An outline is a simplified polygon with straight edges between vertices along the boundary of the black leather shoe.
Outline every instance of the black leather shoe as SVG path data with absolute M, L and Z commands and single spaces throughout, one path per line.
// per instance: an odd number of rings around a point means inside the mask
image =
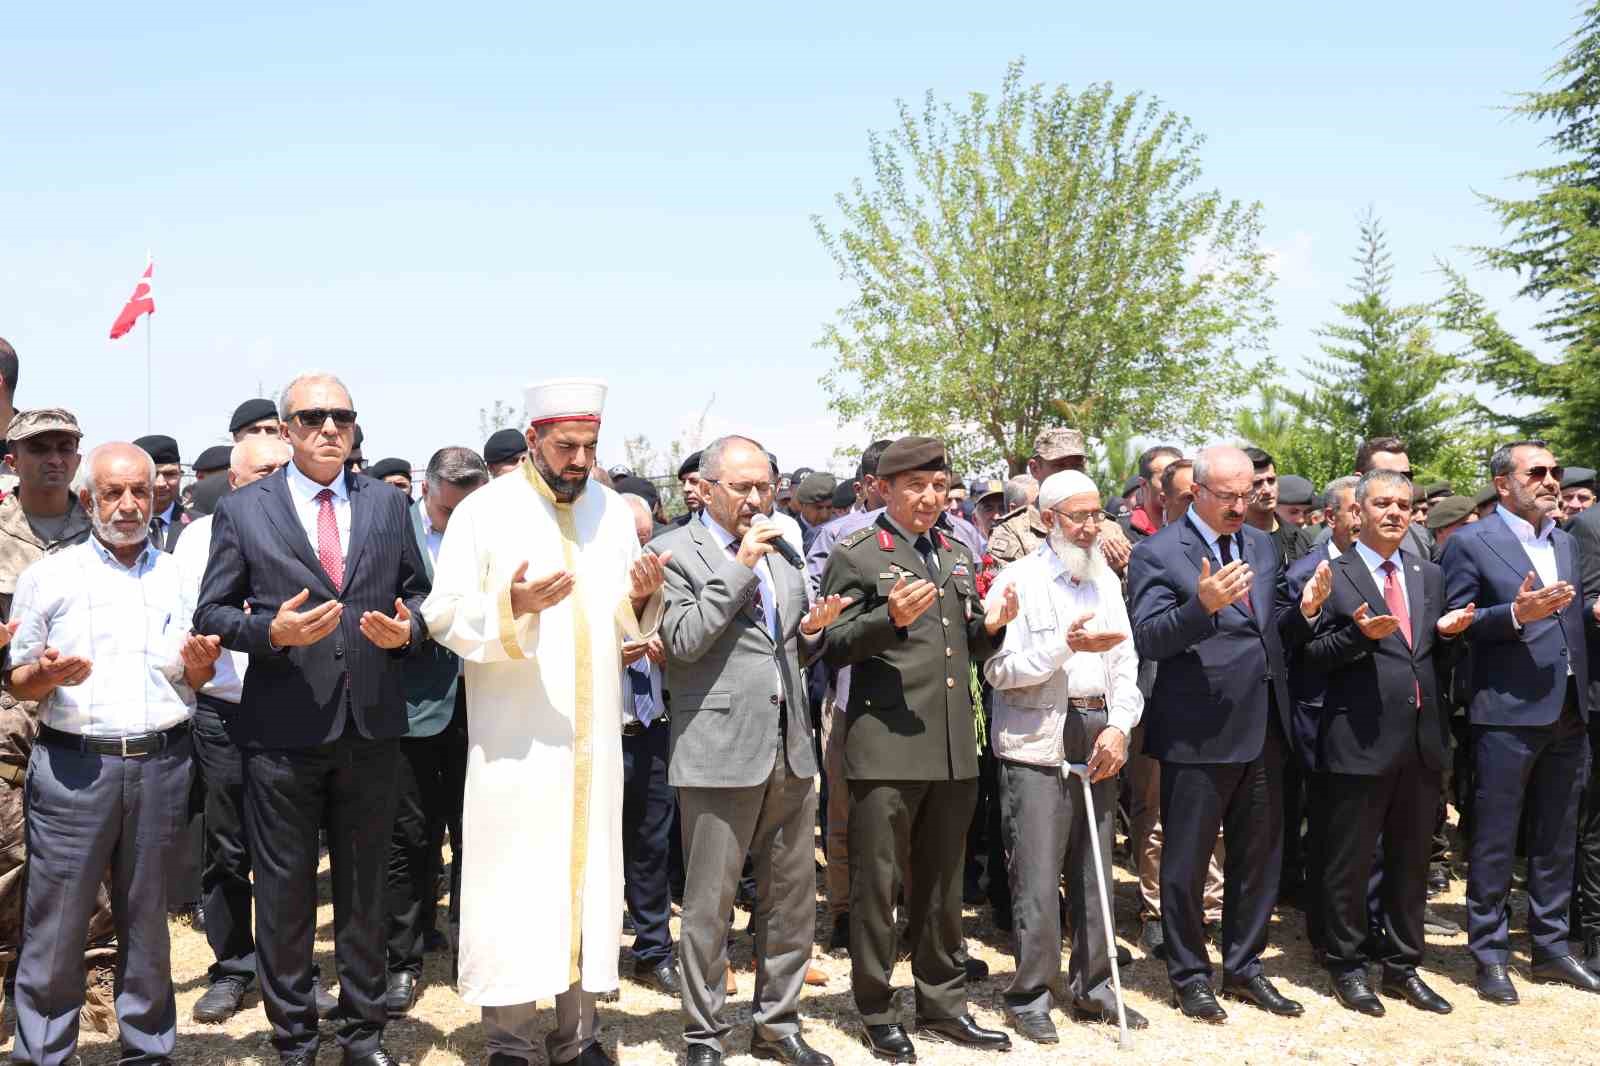
M 984 960 L 969 956 L 964 957 L 963 964 L 965 975 L 967 981 L 975 981 L 987 978 L 990 972 L 988 965 Z
M 1475 981 L 1475 988 L 1480 999 L 1502 1006 L 1516 1005 L 1519 1001 L 1519 997 L 1509 975 L 1508 967 L 1503 964 L 1490 964 L 1479 967 Z
M 1227 1020 L 1227 1013 L 1218 1002 L 1209 984 L 1203 980 L 1192 982 L 1185 986 L 1173 990 L 1173 1001 L 1185 1016 L 1217 1025 Z
M 1001 1051 L 1011 1051 L 1010 1037 L 1002 1031 L 986 1029 L 978 1025 L 970 1014 L 963 1014 L 953 1018 L 930 1020 L 917 1020 L 916 1031 L 920 1034 L 925 1034 L 932 1039 L 978 1050 Z
M 587 1044 L 573 1062 L 573 1066 L 614 1066 L 614 1062 L 597 1039 Z
M 1374 993 L 1364 970 L 1357 970 L 1334 976 L 1332 982 L 1335 997 L 1341 1005 L 1352 1011 L 1372 1017 L 1382 1017 L 1386 1012 L 1383 1004 Z
M 1584 938 L 1585 949 L 1583 962 L 1586 968 L 1600 976 L 1600 934 L 1592 934 Z
M 389 975 L 384 1007 L 389 1017 L 399 1017 L 408 1013 L 417 1002 L 418 988 L 416 976 L 407 972 L 398 972 Z
M 1040 1044 L 1055 1044 L 1059 1042 L 1059 1036 L 1055 1026 L 1048 1012 L 1039 1010 L 1010 1011 L 1010 1020 L 1019 1035 L 1032 1042 Z
M 846 910 L 834 916 L 827 946 L 828 952 L 849 951 L 850 915 Z
M 897 1063 L 916 1063 L 915 1047 L 900 1023 L 888 1023 L 877 1025 L 865 1025 L 865 1043 L 874 1057 Z
M 1437 894 L 1448 892 L 1451 880 L 1446 867 L 1440 863 L 1435 863 L 1430 865 L 1427 883 L 1427 894 L 1431 896 Z
M 721 1066 L 722 1058 L 722 1053 L 712 1046 L 697 1043 L 688 1045 L 686 1062 L 690 1066 Z
M 1533 966 L 1531 976 L 1536 983 L 1557 983 L 1592 992 L 1600 992 L 1600 979 L 1581 964 L 1576 957 L 1569 954 Z
M 1281 995 L 1264 975 L 1259 975 L 1244 982 L 1224 981 L 1223 996 L 1251 1003 L 1275 1015 L 1282 1017 L 1299 1017 L 1305 1012 L 1302 1005 Z
M 777 1040 L 770 1041 L 751 1038 L 750 1054 L 753 1058 L 779 1061 L 789 1066 L 833 1066 L 833 1060 L 828 1056 L 810 1047 L 799 1034 L 792 1034 Z
M 1090 1001 L 1072 1004 L 1071 1015 L 1074 1021 L 1116 1025 L 1118 1021 L 1115 1006 L 1108 1008 L 1099 1003 Z M 1146 1030 L 1149 1024 L 1148 1019 L 1125 1003 L 1124 1014 L 1127 1026 L 1130 1031 Z
M 636 983 L 649 987 L 663 994 L 673 997 L 680 996 L 682 988 L 681 981 L 675 962 L 668 960 L 653 968 L 645 969 L 636 969 L 633 976 Z
M 398 1066 L 398 1062 L 387 1050 L 380 1046 L 373 1051 L 364 1055 L 351 1055 L 348 1051 L 343 1055 L 343 1066 Z
M 1161 959 L 1165 957 L 1164 931 L 1160 921 L 1155 919 L 1145 919 L 1142 924 L 1139 946 L 1147 958 Z
M 1462 930 L 1459 924 L 1439 914 L 1432 907 L 1424 906 L 1424 930 L 1426 935 L 1446 937 L 1452 937 L 1460 935 Z
M 1424 1011 L 1439 1014 L 1449 1014 L 1454 1009 L 1450 1003 L 1431 989 L 1417 974 L 1413 973 L 1401 979 L 1392 980 L 1386 975 L 1382 982 L 1380 991 L 1386 997 L 1406 1000 L 1411 1006 Z
M 223 976 L 212 982 L 193 1008 L 192 1016 L 194 1021 L 207 1024 L 215 1024 L 224 1022 L 240 1009 L 247 989 L 245 980 L 234 976 Z

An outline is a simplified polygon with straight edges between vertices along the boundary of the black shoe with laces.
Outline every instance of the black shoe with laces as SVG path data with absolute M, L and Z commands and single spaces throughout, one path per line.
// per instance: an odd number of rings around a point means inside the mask
M 218 1024 L 226 1021 L 241 1008 L 247 989 L 246 981 L 238 976 L 225 975 L 212 982 L 193 1007 L 192 1016 L 194 1021 L 205 1024 Z

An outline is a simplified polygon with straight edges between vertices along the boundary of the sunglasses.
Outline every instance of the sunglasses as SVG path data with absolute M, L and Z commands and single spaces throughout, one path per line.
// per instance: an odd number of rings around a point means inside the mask
M 356 423 L 357 412 L 351 409 L 335 408 L 309 408 L 294 412 L 289 418 L 305 429 L 319 429 L 331 418 L 338 429 L 345 429 L 352 427 Z
M 1552 478 L 1559 482 L 1563 479 L 1565 472 L 1564 467 L 1558 465 L 1552 466 L 1541 465 L 1528 468 L 1522 475 L 1530 482 L 1543 482 L 1548 478 Z

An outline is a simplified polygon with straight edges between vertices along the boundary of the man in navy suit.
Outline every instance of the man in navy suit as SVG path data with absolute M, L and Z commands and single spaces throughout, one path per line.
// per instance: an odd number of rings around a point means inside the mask
M 398 741 L 408 724 L 402 661 L 428 637 L 419 609 L 430 588 L 404 495 L 393 487 L 345 471 L 354 442 L 355 414 L 347 389 L 330 374 L 306 374 L 286 386 L 278 408 L 294 455 L 285 469 L 228 495 L 215 511 L 211 549 L 193 629 L 251 657 L 233 735 L 243 754 L 245 821 L 255 871 L 258 970 L 275 1046 L 285 1064 L 314 1063 L 319 1037 L 312 972 L 319 829 L 327 822 L 340 994 L 340 1041 L 346 1066 L 389 1066 L 393 1061 L 381 1045 L 385 1016 L 385 872 L 396 801 Z
M 1476 786 L 1467 895 L 1469 946 L 1478 964 L 1477 992 L 1486 1001 L 1509 1006 L 1519 999 L 1509 976 L 1508 895 L 1519 827 L 1526 804 L 1529 902 L 1528 929 L 1532 942 L 1533 978 L 1600 992 L 1600 981 L 1571 954 L 1567 909 L 1572 895 L 1578 805 L 1587 766 L 1588 673 L 1579 562 L 1575 543 L 1554 521 L 1562 470 L 1543 441 L 1518 441 L 1497 448 L 1489 464 L 1499 503 L 1494 513 L 1449 538 L 1442 560 L 1449 609 L 1476 604 L 1476 617 L 1467 633 L 1473 657 L 1470 712 L 1476 752 Z
M 1254 496 L 1252 460 L 1237 447 L 1204 448 L 1194 459 L 1195 500 L 1187 514 L 1136 546 L 1128 569 L 1133 632 L 1138 654 L 1160 663 L 1145 715 L 1145 750 L 1161 761 L 1161 814 L 1166 840 L 1161 873 L 1162 917 L 1170 982 L 1183 1014 L 1214 1023 L 1227 1018 L 1212 992 L 1202 919 L 1204 877 L 1219 827 L 1225 831 L 1223 933 L 1224 993 L 1288 1018 L 1303 1013 L 1301 1005 L 1280 995 L 1263 973 L 1260 960 L 1277 891 L 1282 845 L 1281 771 L 1290 733 L 1285 641 L 1304 640 L 1330 586 L 1329 570 L 1319 567 L 1297 604 L 1282 581 L 1281 558 L 1270 535 L 1245 525 L 1245 513 Z
M 1401 549 L 1411 522 L 1412 481 L 1396 471 L 1374 470 L 1362 477 L 1354 492 L 1362 513 L 1359 539 L 1332 561 L 1333 588 L 1299 660 L 1321 694 L 1316 706 L 1315 762 L 1325 774 L 1322 786 L 1326 956 L 1336 997 L 1349 1010 L 1380 1017 L 1386 1010 L 1368 983 L 1366 968 L 1369 938 L 1368 885 L 1380 833 L 1384 922 L 1378 951 L 1383 965 L 1383 993 L 1426 1011 L 1449 1014 L 1451 1006 L 1416 975 L 1424 946 L 1424 914 L 1435 803 L 1449 750 L 1449 706 L 1439 699 L 1436 660 L 1441 644 L 1464 631 L 1473 619 L 1473 604 L 1444 614 L 1442 573 L 1437 565 Z

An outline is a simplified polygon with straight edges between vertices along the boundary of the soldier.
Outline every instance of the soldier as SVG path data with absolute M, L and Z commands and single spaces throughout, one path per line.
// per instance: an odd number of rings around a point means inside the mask
M 988 554 L 1000 569 L 1034 550 L 1049 535 L 1035 505 L 1029 504 L 1010 511 L 997 519 L 988 539 Z M 1043 430 L 1036 437 L 1033 456 L 1027 462 L 1027 473 L 1041 483 L 1052 474 L 1066 470 L 1084 471 L 1087 459 L 1083 434 L 1075 429 L 1056 427 Z M 1102 531 L 1101 550 L 1114 570 L 1120 574 L 1124 572 L 1131 550 L 1128 539 L 1118 525 L 1109 522 Z
M 18 489 L 0 502 L 0 618 L 9 624 L 12 601 L 21 572 L 43 556 L 86 540 L 92 531 L 89 517 L 69 488 L 79 465 L 80 428 L 73 414 L 61 409 L 42 409 L 19 412 L 9 424 L 7 463 L 17 471 Z M 26 864 L 22 781 L 38 730 L 37 703 L 15 701 L 8 692 L 0 693 L 0 959 L 7 967 L 3 1030 L 13 1026 L 12 971 L 20 944 Z M 108 895 L 103 883 L 89 930 L 86 954 L 86 999 L 82 1019 L 100 1032 L 111 1033 L 115 1017 L 111 993 L 116 953 L 115 928 Z M 9 686 L 9 662 L 4 672 Z
M 929 1037 L 976 1049 L 1008 1050 L 1007 1034 L 979 1027 L 968 1012 L 961 948 L 961 863 L 977 792 L 978 759 L 970 689 L 970 665 L 991 655 L 1018 606 L 1014 592 L 1000 598 L 988 613 L 976 594 L 974 557 L 963 544 L 934 526 L 946 503 L 950 474 L 941 441 L 908 436 L 885 449 L 876 468 L 887 506 L 873 523 L 840 539 L 823 574 L 822 593 L 851 598 L 839 620 L 825 631 L 825 657 L 832 667 L 852 667 L 844 758 L 850 796 L 851 920 L 849 930 L 853 993 L 873 1054 L 897 1062 L 915 1061 L 915 1050 L 895 1012 L 889 976 L 896 957 L 894 907 L 896 885 L 903 886 L 915 946 L 912 959 L 918 1030 Z

